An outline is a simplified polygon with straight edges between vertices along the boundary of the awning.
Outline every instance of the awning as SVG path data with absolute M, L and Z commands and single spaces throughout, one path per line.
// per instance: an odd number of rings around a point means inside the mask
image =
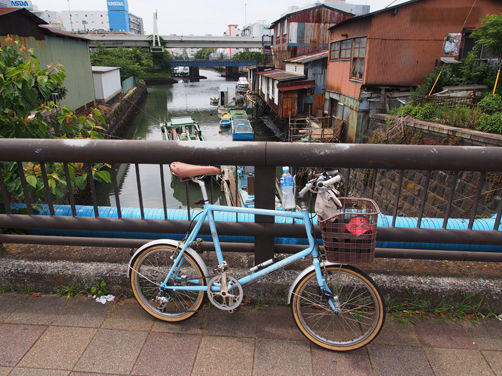
M 315 84 L 313 83 L 303 83 L 305 84 L 291 85 L 293 86 L 278 87 L 278 90 L 283 92 L 288 91 L 294 91 L 298 90 L 311 88 L 315 88 Z

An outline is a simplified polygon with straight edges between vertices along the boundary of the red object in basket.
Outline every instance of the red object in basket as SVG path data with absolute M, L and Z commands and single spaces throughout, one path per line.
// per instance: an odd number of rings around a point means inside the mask
M 353 234 L 357 236 L 360 236 L 368 232 L 372 232 L 373 231 L 371 226 L 369 222 L 366 218 L 362 217 L 355 217 L 350 220 L 348 224 L 346 224 L 346 230 Z

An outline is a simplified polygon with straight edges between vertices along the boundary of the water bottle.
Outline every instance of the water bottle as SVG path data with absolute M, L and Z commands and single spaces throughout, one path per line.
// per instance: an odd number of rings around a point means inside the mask
M 283 208 L 287 210 L 295 209 L 296 205 L 295 206 L 294 187 L 294 183 L 293 178 L 289 171 L 289 167 L 283 167 L 283 174 L 281 175 L 280 182 L 282 196 L 282 200 Z

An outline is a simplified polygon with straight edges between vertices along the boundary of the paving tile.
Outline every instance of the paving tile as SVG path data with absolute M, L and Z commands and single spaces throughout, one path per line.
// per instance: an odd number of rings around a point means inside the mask
M 488 364 L 480 352 L 476 350 L 433 348 L 426 348 L 425 351 L 427 356 L 436 376 L 444 376 L 448 375 L 461 376 L 465 375 L 466 376 L 477 375 L 475 376 L 493 375 Z
M 77 372 L 72 372 L 71 371 L 70 376 L 121 376 L 118 374 L 103 373 L 99 373 Z
M 463 326 L 449 321 L 440 321 L 438 322 L 430 320 L 418 322 L 415 327 L 415 331 L 420 342 L 425 346 L 440 348 L 465 349 L 477 349 L 476 345 Z
M 490 366 L 493 372 L 498 376 L 502 376 L 502 351 L 482 351 L 482 354 Z
M 60 327 L 50 326 L 44 333 L 25 356 L 19 364 L 20 367 L 39 368 L 51 368 L 63 370 L 72 370 L 80 357 L 96 333 L 96 329 L 86 328 Z
M 11 313 L 15 311 L 19 305 L 23 303 L 29 296 L 24 295 L 12 294 L 0 294 L 0 323 L 9 317 Z
M 98 331 L 73 370 L 77 371 L 111 373 L 129 373 L 132 369 L 135 361 L 144 343 L 147 336 L 147 332 L 132 332 L 116 330 L 108 330 L 100 329 Z
M 280 339 L 291 340 L 303 340 L 308 342 L 298 329 L 292 317 L 289 307 L 268 307 L 263 310 L 258 311 L 256 321 L 257 328 L 256 329 L 256 334 L 258 338 Z
M 7 376 L 12 369 L 11 367 L 0 367 L 0 376 Z
M 114 329 L 148 331 L 152 328 L 155 319 L 142 309 L 134 299 L 126 299 L 115 304 L 113 308 L 105 319 L 101 328 Z
M 42 334 L 46 330 L 46 326 L 9 324 L 0 324 L 0 366 L 15 366 Z
M 163 321 L 159 320 L 155 320 L 151 331 L 158 332 L 183 333 L 186 334 L 202 334 L 203 330 L 207 324 L 207 314 L 206 310 L 201 310 L 189 319 L 184 321 L 174 323 L 170 323 Z
M 216 309 L 212 309 L 207 312 L 207 324 L 204 333 L 210 335 L 218 335 L 240 337 L 256 337 L 256 325 L 257 311 L 250 307 L 244 307 L 232 314 Z
M 497 320 L 493 319 L 486 319 L 474 324 L 469 322 L 464 323 L 464 327 L 466 328 L 467 332 L 472 338 L 478 348 L 482 350 L 502 350 L 502 321 Z
M 65 376 L 69 375 L 69 371 L 55 370 L 38 369 L 22 368 L 15 368 L 9 376 Z
M 17 307 L 4 322 L 9 323 L 35 324 L 46 325 L 50 325 L 55 320 L 57 316 L 62 310 L 66 303 L 66 299 L 61 297 L 47 295 L 49 296 L 42 296 L 34 298 L 30 297 Z
M 312 346 L 312 356 L 313 376 L 326 376 L 339 375 L 362 376 L 369 376 L 373 375 L 373 371 L 369 359 L 367 351 L 365 348 L 358 350 L 344 353 L 340 352 L 334 352 L 318 348 L 317 346 Z
M 132 374 L 137 375 L 162 376 L 166 375 L 181 376 L 190 376 L 195 360 L 201 337 L 200 335 L 195 335 L 171 333 L 165 333 L 151 332 L 144 345 L 133 369 Z
M 58 317 L 54 320 L 53 325 L 66 326 L 89 327 L 96 328 L 100 327 L 103 322 L 108 311 L 112 309 L 113 305 L 110 303 L 105 304 L 97 303 L 95 300 L 88 297 L 79 296 L 74 298 L 69 299 L 64 309 Z
M 390 376 L 400 376 L 405 375 L 410 376 L 415 375 L 419 376 L 434 375 L 434 374 L 424 353 L 421 348 L 404 346 L 395 346 L 374 344 L 370 344 L 367 348 L 369 353 L 371 363 L 373 367 L 375 375 Z
M 221 376 L 233 376 L 237 375 L 242 376 L 251 375 L 253 365 L 254 343 L 254 339 L 245 338 L 221 337 L 203 336 L 192 372 L 194 376 L 216 375 Z
M 310 344 L 298 341 L 289 341 L 269 339 L 257 339 L 255 353 L 253 371 L 254 376 L 270 375 L 279 376 L 285 376 L 298 375 L 307 376 L 312 375 L 312 362 L 310 348 Z
M 373 343 L 382 344 L 400 345 L 413 346 L 419 346 L 419 342 L 417 338 L 413 324 L 409 323 L 405 324 L 387 319 L 381 331 L 374 341 Z

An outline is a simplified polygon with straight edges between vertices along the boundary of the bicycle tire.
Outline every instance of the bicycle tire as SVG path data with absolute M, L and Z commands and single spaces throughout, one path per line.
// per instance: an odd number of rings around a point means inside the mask
M 385 305 L 382 295 L 373 280 L 363 272 L 353 267 L 344 265 L 329 265 L 322 269 L 331 292 L 338 296 L 341 311 L 337 315 L 328 304 L 328 298 L 321 293 L 314 270 L 301 279 L 293 289 L 291 308 L 293 317 L 299 329 L 309 340 L 323 348 L 334 351 L 349 351 L 358 349 L 370 343 L 378 334 L 383 326 L 385 319 Z
M 205 297 L 205 291 L 161 291 L 158 284 L 164 280 L 173 264 L 174 257 L 170 258 L 176 251 L 177 247 L 167 244 L 146 247 L 136 258 L 131 267 L 130 281 L 134 296 L 142 308 L 152 316 L 167 322 L 176 322 L 185 320 L 193 316 L 202 305 Z M 185 252 L 179 269 L 173 275 L 168 284 L 179 285 L 206 285 L 202 269 L 195 259 Z

